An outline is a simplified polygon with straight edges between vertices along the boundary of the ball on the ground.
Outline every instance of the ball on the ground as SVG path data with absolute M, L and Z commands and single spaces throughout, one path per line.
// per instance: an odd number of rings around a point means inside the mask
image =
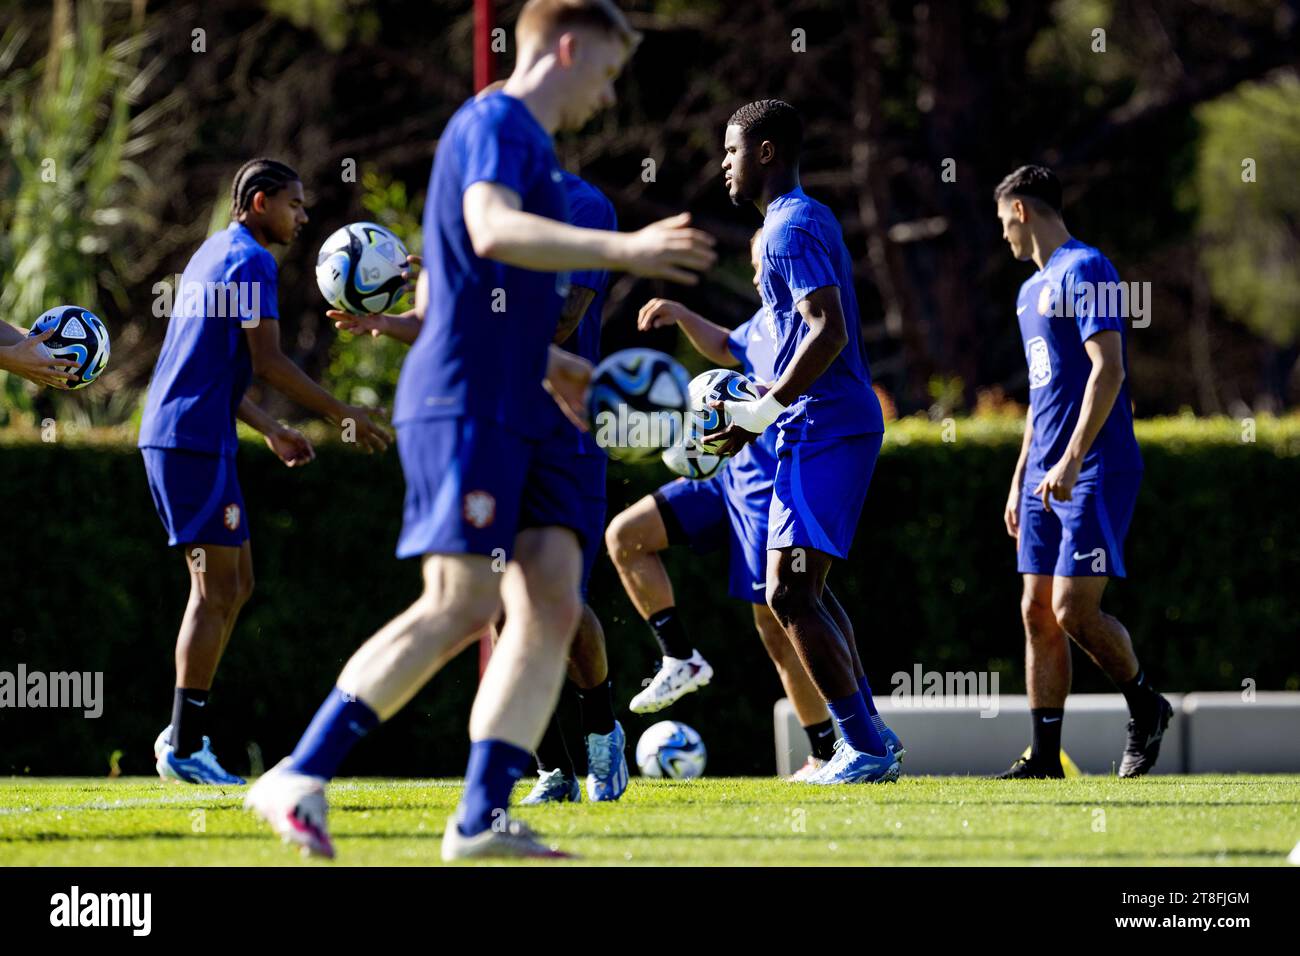
M 668 355 L 651 349 L 635 348 L 620 351 L 608 356 L 594 369 L 588 394 L 588 404 L 593 434 L 597 443 L 613 458 L 633 463 L 647 461 L 680 441 L 685 429 L 689 380 L 685 369 Z
M 402 273 L 407 267 L 407 250 L 398 237 L 385 227 L 369 222 L 356 222 L 338 229 L 322 245 L 316 265 L 316 277 L 321 294 L 336 309 L 355 314 L 378 314 L 387 311 L 405 293 Z
M 705 443 L 702 436 L 722 430 L 731 424 L 730 416 L 721 408 L 710 408 L 711 403 L 730 401 L 757 401 L 760 396 L 754 384 L 744 375 L 734 370 L 720 368 L 707 371 L 695 377 L 689 384 L 690 408 L 690 421 L 688 433 L 705 453 L 716 454 L 719 450 L 721 442 Z
M 29 332 L 30 337 L 40 334 L 51 328 L 56 329 L 55 333 L 39 345 L 52 358 L 68 359 L 77 362 L 77 367 L 68 370 L 77 378 L 57 387 L 70 390 L 83 388 L 95 381 L 107 366 L 110 355 L 110 339 L 105 325 L 93 312 L 75 305 L 64 305 L 48 310 L 38 318 Z
M 683 723 L 672 721 L 660 721 L 649 728 L 641 735 L 636 748 L 636 761 L 642 775 L 653 778 L 690 779 L 701 776 L 705 767 L 707 754 L 703 741 L 696 731 Z

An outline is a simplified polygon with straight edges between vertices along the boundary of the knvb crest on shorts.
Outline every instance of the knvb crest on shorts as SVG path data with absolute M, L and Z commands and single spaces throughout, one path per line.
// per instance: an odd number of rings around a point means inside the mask
M 227 530 L 234 532 L 239 528 L 241 517 L 241 509 L 237 504 L 231 503 L 226 506 L 223 513 L 223 523 Z
M 466 521 L 475 528 L 482 529 L 492 524 L 495 516 L 495 499 L 491 494 L 485 491 L 477 490 L 466 493 L 463 499 L 463 514 Z
M 1029 366 L 1029 386 L 1031 390 L 1045 386 L 1051 381 L 1052 373 L 1049 350 L 1045 339 L 1037 335 L 1026 343 Z

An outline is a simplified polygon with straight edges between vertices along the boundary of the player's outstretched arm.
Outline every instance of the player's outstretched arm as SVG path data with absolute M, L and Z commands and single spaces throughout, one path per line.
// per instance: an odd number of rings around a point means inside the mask
M 40 334 L 29 337 L 20 330 L 0 320 L 0 369 L 27 379 L 40 385 L 54 386 L 69 382 L 75 377 L 67 370 L 76 368 L 77 362 L 68 359 L 50 358 L 39 346 L 57 330 L 53 327 Z
M 307 464 L 315 458 L 314 449 L 309 440 L 297 430 L 284 425 L 268 414 L 245 395 L 237 411 L 238 419 L 258 431 L 264 436 L 268 446 L 287 466 L 294 467 Z
M 421 270 L 417 281 L 414 307 L 401 314 L 361 315 L 333 309 L 326 311 L 327 317 L 333 320 L 337 329 L 358 335 L 369 333 L 372 337 L 388 336 L 409 345 L 413 345 L 422 326 L 424 310 L 427 303 L 427 274 Z M 407 258 L 409 264 L 417 267 L 422 265 L 422 258 L 410 254 Z M 409 278 L 409 274 L 404 272 L 403 276 Z
M 702 356 L 720 366 L 728 367 L 740 365 L 739 361 L 729 347 L 729 330 L 703 317 L 676 301 L 659 298 L 650 299 L 640 310 L 637 319 L 638 330 L 644 331 L 675 324 L 681 328 L 692 345 Z
M 298 368 L 281 350 L 278 320 L 262 319 L 257 325 L 246 329 L 254 374 L 292 400 L 338 426 L 350 421 L 355 428 L 355 442 L 366 452 L 385 451 L 393 437 L 371 419 L 371 410 L 349 405 L 338 400 Z
M 1049 471 L 1033 492 L 1049 510 L 1051 497 L 1061 501 L 1069 500 L 1084 459 L 1112 410 L 1125 378 L 1121 332 L 1105 329 L 1083 342 L 1092 366 L 1084 391 L 1077 422 L 1063 456 Z
M 532 270 L 550 272 L 577 270 L 617 270 L 694 285 L 698 280 L 696 273 L 709 269 L 716 260 L 713 236 L 691 227 L 688 212 L 668 218 L 631 233 L 581 228 L 523 211 L 520 196 L 506 186 L 480 180 L 466 189 L 462 202 L 464 219 L 475 253 L 481 257 Z

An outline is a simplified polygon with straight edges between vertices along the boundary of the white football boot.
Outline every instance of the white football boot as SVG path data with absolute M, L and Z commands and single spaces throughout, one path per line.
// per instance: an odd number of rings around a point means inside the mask
M 287 769 L 290 758 L 286 757 L 257 781 L 250 789 L 244 802 L 245 808 L 251 810 L 268 823 L 284 842 L 299 846 L 304 854 L 333 858 L 335 854 L 327 829 L 327 804 L 324 792 L 325 780 Z
M 631 700 L 629 707 L 632 712 L 640 714 L 655 713 L 669 706 L 687 694 L 708 685 L 713 675 L 713 669 L 697 650 L 693 650 L 690 659 L 678 659 L 665 656 L 657 673 L 650 681 L 647 687 Z
M 465 836 L 458 830 L 456 816 L 448 819 L 441 850 L 442 859 L 447 862 L 467 859 L 501 857 L 521 857 L 559 859 L 570 859 L 571 855 L 542 843 L 535 832 L 523 822 L 506 816 L 502 821 L 495 821 L 493 826 L 473 836 Z M 498 826 L 497 822 L 504 822 L 504 826 Z

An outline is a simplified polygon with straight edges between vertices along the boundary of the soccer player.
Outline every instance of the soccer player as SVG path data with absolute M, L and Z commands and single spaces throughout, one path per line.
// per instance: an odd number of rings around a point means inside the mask
M 190 596 L 179 630 L 175 654 L 177 676 L 170 723 L 154 744 L 159 776 L 195 784 L 242 784 L 243 780 L 221 768 L 208 737 L 211 685 L 239 613 L 254 588 L 247 516 L 235 462 L 237 418 L 263 434 L 270 449 L 291 468 L 311 462 L 315 452 L 304 435 L 275 421 L 244 394 L 254 376 L 334 424 L 350 423 L 361 449 L 383 451 L 392 438 L 363 409 L 340 402 L 314 382 L 280 350 L 277 296 L 277 265 L 268 248 L 291 243 L 307 220 L 301 181 L 290 166 L 262 157 L 243 164 L 232 183 L 232 223 L 203 243 L 185 268 L 148 393 L 138 440 L 154 502 L 171 546 L 181 546 L 190 579 Z
M 54 334 L 57 329 L 51 328 L 35 336 L 29 336 L 20 329 L 0 320 L 0 370 L 18 375 L 40 385 L 59 387 L 75 380 L 75 374 L 68 370 L 76 368 L 77 364 L 73 359 L 53 358 L 42 352 L 39 346 Z
M 576 428 L 552 402 L 548 413 L 552 421 L 544 446 L 546 460 L 554 467 L 571 471 L 578 486 L 584 515 L 581 591 L 585 601 L 569 656 L 568 677 L 563 691 L 577 704 L 583 751 L 586 755 L 588 799 L 596 802 L 619 799 L 628 784 L 624 731 L 614 716 L 604 633 L 598 618 L 585 598 L 602 539 L 606 507 L 605 477 L 607 456 L 591 435 Z M 587 271 L 570 275 L 568 292 L 553 341 L 565 349 L 593 363 L 599 359 L 603 307 L 608 286 L 607 271 Z M 524 805 L 579 801 L 582 789 L 575 762 L 565 738 L 557 706 L 535 751 L 539 779 L 530 793 L 520 803 Z M 617 219 L 612 203 L 596 187 L 566 170 L 563 177 L 571 225 L 587 228 L 617 230 Z M 414 308 L 402 314 L 366 316 L 332 310 L 326 313 L 344 331 L 388 336 L 413 345 L 423 316 L 418 300 Z M 479 96 L 488 95 L 505 84 L 499 83 L 488 86 Z M 422 272 L 419 288 L 427 289 L 427 279 Z M 494 641 L 501 630 L 494 627 Z
M 681 215 L 628 234 L 570 226 L 552 132 L 579 127 L 599 108 L 613 103 L 615 79 L 639 38 L 610 0 L 528 0 L 516 28 L 517 63 L 503 90 L 462 104 L 439 139 L 426 201 L 423 236 L 429 301 L 419 335 L 401 371 L 395 419 L 407 488 L 399 557 L 421 556 L 425 593 L 354 653 L 294 752 L 253 786 L 246 802 L 283 837 L 316 853 L 331 855 L 324 787 L 356 741 L 400 709 L 446 661 L 472 643 L 505 610 L 504 629 L 479 686 L 470 720 L 470 759 L 460 806 L 443 833 L 443 860 L 496 855 L 546 857 L 561 855 L 507 813 L 511 789 L 526 771 L 559 694 L 569 649 L 581 612 L 581 496 L 571 473 L 548 467 L 539 448 L 551 421 L 543 384 L 579 422 L 591 364 L 552 345 L 571 270 L 619 270 L 688 282 L 714 262 L 712 240 Z M 504 557 L 504 575 L 492 569 Z
M 813 784 L 893 781 L 899 776 L 899 762 L 879 730 L 879 718 L 864 674 L 855 660 L 847 628 L 824 598 L 824 585 L 833 560 L 847 557 L 883 438 L 883 416 L 872 386 L 862 344 L 851 262 L 839 225 L 828 207 L 806 196 L 799 183 L 799 165 L 803 124 L 797 110 L 783 101 L 768 98 L 737 109 L 725 129 L 722 168 L 733 204 L 753 203 L 763 215 L 760 287 L 765 316 L 777 346 L 774 385 L 757 401 L 724 403 L 732 423 L 707 440 L 724 440 L 723 451 L 734 453 L 771 427 L 777 429 L 777 462 L 768 522 L 766 601 L 791 641 L 841 733 L 831 761 L 804 781 Z
M 994 190 L 1004 237 L 1017 261 L 1032 260 L 1039 269 L 1019 288 L 1017 315 L 1029 370 L 1030 403 L 1022 445 L 1004 512 L 1007 533 L 1017 541 L 1018 571 L 1023 575 L 1022 613 L 1026 637 L 1026 679 L 1032 719 L 1032 745 L 1028 757 L 1019 759 L 1002 777 L 1012 779 L 1064 777 L 1059 757 L 1063 709 L 1072 678 L 1069 639 L 1073 639 L 1123 691 L 1131 716 L 1119 777 L 1137 777 L 1149 771 L 1154 764 L 1173 709 L 1154 689 L 1135 655 L 1130 637 L 1122 623 L 1099 608 L 1110 577 L 1125 578 L 1123 546 L 1136 502 L 1143 466 L 1134 432 L 1128 387 L 1125 322 L 1111 303 L 1120 279 L 1110 261 L 1097 250 L 1072 237 L 1063 222 L 1061 184 L 1048 168 L 1030 165 L 1014 170 Z
M 833 755 L 834 729 L 825 705 L 766 601 L 767 522 L 776 467 L 776 431 L 770 428 L 728 462 L 720 472 L 704 480 L 679 479 L 669 482 L 615 516 L 606 533 L 607 547 L 630 599 L 649 627 L 664 656 L 659 670 L 629 704 L 634 713 L 655 713 L 709 683 L 713 669 L 688 639 L 660 553 L 671 545 L 686 544 L 699 553 L 725 546 L 729 548 L 729 595 L 752 604 L 754 625 L 810 742 L 810 757 L 791 779 L 801 780 L 819 768 Z M 637 323 L 642 330 L 677 324 L 698 352 L 721 367 L 741 366 L 746 375 L 760 383 L 774 381 L 775 343 L 762 309 L 731 331 L 671 300 L 653 299 L 641 308 Z M 755 288 L 761 274 L 759 229 L 750 241 Z M 847 617 L 828 588 L 823 600 L 846 629 Z M 851 632 L 846 631 L 851 651 L 857 656 Z

